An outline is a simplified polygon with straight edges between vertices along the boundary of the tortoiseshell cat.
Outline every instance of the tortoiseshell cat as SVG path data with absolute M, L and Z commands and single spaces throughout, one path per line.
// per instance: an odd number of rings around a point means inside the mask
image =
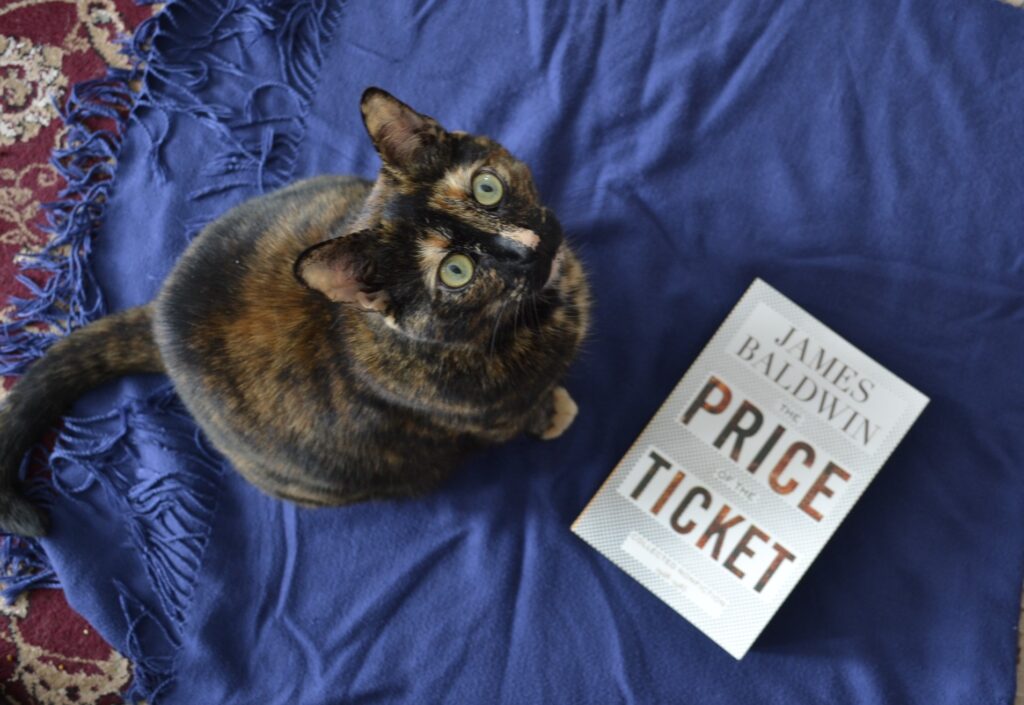
M 559 382 L 582 341 L 588 322 L 589 292 L 581 265 L 567 246 L 555 215 L 541 205 L 528 168 L 491 139 L 446 130 L 380 89 L 369 88 L 360 101 L 364 123 L 383 163 L 376 182 L 333 176 L 310 179 L 240 205 L 207 227 L 186 251 L 153 303 L 103 318 L 63 338 L 15 384 L 0 415 L 0 529 L 34 536 L 46 532 L 46 517 L 15 491 L 16 473 L 26 450 L 78 395 L 111 377 L 134 372 L 166 372 L 199 425 L 242 475 L 266 493 L 307 505 L 333 505 L 425 492 L 438 485 L 469 450 L 528 431 L 543 438 L 557 438 L 573 420 L 577 407 Z

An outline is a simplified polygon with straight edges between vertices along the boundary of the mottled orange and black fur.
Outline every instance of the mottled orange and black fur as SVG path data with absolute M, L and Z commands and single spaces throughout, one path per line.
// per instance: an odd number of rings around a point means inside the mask
M 564 242 L 559 222 L 540 202 L 528 168 L 491 139 L 449 131 L 379 89 L 368 89 L 362 99 L 363 120 L 383 163 L 376 183 L 348 177 L 319 177 L 242 204 L 208 226 L 186 251 L 153 303 L 93 323 L 56 344 L 15 386 L 0 416 L 0 529 L 18 534 L 43 534 L 46 519 L 14 491 L 16 471 L 27 448 L 78 394 L 103 381 L 127 372 L 167 372 L 186 405 L 213 443 L 250 482 L 272 495 L 308 505 L 333 505 L 425 492 L 437 486 L 469 450 L 528 431 L 545 438 L 558 436 L 572 421 L 576 406 L 559 383 L 580 344 L 588 322 L 588 290 L 582 266 Z M 468 255 L 474 266 L 470 283 L 454 289 L 439 280 L 439 267 L 453 252 Z M 485 207 L 473 198 L 472 179 L 484 169 L 505 186 L 502 201 Z

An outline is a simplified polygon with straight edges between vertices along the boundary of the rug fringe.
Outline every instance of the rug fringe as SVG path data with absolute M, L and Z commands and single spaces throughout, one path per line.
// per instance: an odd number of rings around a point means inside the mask
M 7 535 L 3 535 L 0 539 L 0 562 L 3 572 L 2 585 L 0 593 L 8 604 L 13 604 L 19 595 L 29 590 L 47 588 L 59 588 L 60 584 L 55 572 L 38 539 Z M 36 475 L 23 484 L 24 495 L 35 505 L 48 511 L 52 502 L 52 490 L 47 475 Z M 38 466 L 45 462 L 45 447 L 37 446 L 32 453 L 26 455 L 21 468 L 21 474 L 24 478 L 28 465 L 33 464 Z
M 129 701 L 147 700 L 151 705 L 157 702 L 162 695 L 171 688 L 174 682 L 174 656 L 156 656 L 148 655 L 140 644 L 143 632 L 150 638 L 155 634 L 170 642 L 172 637 L 144 604 L 133 596 L 127 586 L 115 580 L 114 587 L 118 594 L 118 600 L 126 626 L 126 633 L 123 649 L 124 655 L 133 663 L 131 687 L 125 693 L 125 698 Z
M 11 321 L 0 326 L 0 375 L 21 375 L 26 365 L 42 355 L 57 338 L 105 313 L 104 300 L 87 264 L 92 248 L 92 235 L 103 214 L 111 191 L 120 139 L 131 103 L 132 73 L 113 69 L 107 77 L 78 84 L 72 90 L 60 116 L 68 128 L 67 146 L 54 152 L 51 162 L 68 185 L 59 193 L 59 200 L 44 205 L 47 222 L 41 229 L 51 237 L 41 252 L 21 255 L 21 272 L 17 279 L 30 291 L 30 296 L 12 298 L 15 310 Z M 117 124 L 114 130 L 92 129 L 88 123 L 96 118 L 112 119 Z M 27 276 L 24 272 L 36 272 L 47 277 L 41 286 Z
M 317 0 L 273 4 L 238 0 L 177 0 L 140 25 L 124 49 L 134 62 L 132 71 L 112 70 L 107 77 L 75 86 L 62 115 L 69 129 L 68 146 L 53 157 L 68 186 L 48 209 L 51 241 L 41 253 L 27 257 L 23 270 L 49 275 L 41 286 L 22 276 L 31 296 L 17 302 L 13 321 L 0 327 L 0 374 L 18 374 L 59 337 L 107 312 L 89 265 L 93 234 L 101 221 L 112 189 L 123 129 L 130 118 L 148 137 L 155 179 L 166 182 L 169 172 L 164 150 L 171 131 L 170 114 L 185 113 L 217 132 L 221 151 L 211 157 L 203 176 L 212 183 L 190 194 L 196 211 L 183 226 L 189 240 L 219 213 L 199 209 L 203 197 L 242 187 L 262 192 L 288 183 L 294 171 L 323 46 L 341 12 L 343 3 Z M 175 662 L 214 515 L 222 462 L 208 450 L 170 385 L 143 399 L 130 401 L 106 414 L 88 418 L 68 418 L 51 456 L 52 478 L 32 483 L 33 498 L 46 505 L 53 491 L 70 498 L 98 485 L 121 512 L 159 605 L 147 605 L 121 583 L 114 584 L 125 620 L 125 637 L 119 646 L 135 665 L 131 698 L 145 698 L 153 705 L 173 684 Z M 252 87 L 242 105 L 204 103 L 200 95 L 212 80 L 253 75 L 223 50 L 270 32 L 281 63 L 279 77 Z M 6 573 L 4 595 L 10 599 L 30 587 L 60 586 L 39 542 L 8 536 L 0 539 L 0 562 Z M 168 451 L 183 459 L 178 472 L 147 474 L 139 449 L 144 446 Z M 115 130 L 91 130 L 88 121 L 99 117 L 115 119 Z M 137 94 L 130 82 L 145 78 Z
M 66 184 L 54 202 L 43 204 L 47 222 L 40 229 L 50 237 L 41 251 L 20 255 L 20 272 L 17 279 L 29 292 L 28 297 L 11 297 L 14 309 L 10 320 L 0 325 L 0 376 L 18 376 L 61 336 L 107 313 L 103 297 L 89 266 L 93 235 L 103 217 L 112 188 L 121 141 L 133 104 L 132 82 L 142 77 L 141 56 L 125 46 L 122 50 L 130 59 L 131 69 L 109 68 L 106 77 L 84 81 L 73 86 L 64 106 L 55 105 L 67 132 L 64 148 L 55 149 L 50 161 Z M 25 590 L 60 585 L 39 540 L 0 534 L 0 569 L 4 575 L 1 593 L 10 604 Z M 29 466 L 44 467 L 44 462 L 29 463 L 30 455 L 22 463 L 19 474 L 27 494 L 38 506 L 50 507 L 50 488 L 48 476 L 26 477 Z M 97 119 L 113 120 L 113 129 L 101 129 L 90 124 Z M 44 279 L 41 285 L 27 275 L 31 272 Z
M 149 585 L 159 604 L 159 609 L 149 609 L 116 580 L 115 588 L 126 617 L 126 635 L 121 647 L 134 664 L 133 694 L 152 703 L 173 680 L 173 656 L 179 648 L 200 566 L 216 510 L 219 481 L 224 471 L 221 459 L 209 448 L 171 385 L 166 385 L 146 398 L 134 400 L 105 414 L 84 418 L 68 418 L 51 455 L 54 490 L 69 499 L 99 486 L 110 504 L 124 520 L 131 542 L 137 548 Z M 181 461 L 176 472 L 147 472 L 144 457 L 155 448 Z M 166 657 L 142 649 L 136 632 L 143 619 L 147 625 L 148 646 Z
M 148 66 L 147 86 L 138 99 L 139 108 L 190 115 L 217 132 L 223 147 L 220 153 L 211 156 L 202 174 L 210 183 L 187 194 L 193 202 L 239 188 L 253 188 L 260 194 L 290 182 L 298 155 L 317 70 L 322 61 L 323 40 L 330 34 L 344 4 L 327 0 L 300 0 L 285 6 L 264 7 L 232 0 L 218 7 L 216 3 L 177 3 L 167 8 L 168 24 L 177 31 L 174 44 L 165 48 Z M 251 87 L 242 105 L 220 105 L 204 103 L 198 95 L 214 77 L 249 75 L 243 68 L 226 56 L 215 53 L 228 40 L 244 41 L 254 33 L 262 34 L 271 33 L 278 51 L 281 76 Z M 150 141 L 150 163 L 158 180 L 167 178 L 167 166 L 163 148 L 167 138 L 166 121 L 156 120 L 162 127 L 147 131 Z M 199 219 L 193 218 L 185 232 L 189 239 L 219 213 L 212 212 Z M 205 63 L 196 63 L 195 51 L 206 50 Z M 275 100 L 288 108 L 272 108 Z

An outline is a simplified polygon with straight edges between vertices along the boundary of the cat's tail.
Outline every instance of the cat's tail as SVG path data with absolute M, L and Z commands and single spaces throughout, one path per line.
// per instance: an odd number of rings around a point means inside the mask
M 113 378 L 129 373 L 164 372 L 164 367 L 152 333 L 152 303 L 105 317 L 74 331 L 54 344 L 43 357 L 34 363 L 13 387 L 0 408 L 0 531 L 27 536 L 45 535 L 49 518 L 17 492 L 18 471 L 26 453 L 59 418 L 72 402 L 88 390 Z

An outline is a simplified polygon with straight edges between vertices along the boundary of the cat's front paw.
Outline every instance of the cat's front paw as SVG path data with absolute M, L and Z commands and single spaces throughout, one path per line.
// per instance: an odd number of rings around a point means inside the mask
M 557 438 L 563 434 L 573 422 L 578 412 L 578 406 L 564 387 L 558 386 L 552 393 L 551 406 L 552 410 L 548 425 L 540 434 L 541 439 L 550 440 Z

